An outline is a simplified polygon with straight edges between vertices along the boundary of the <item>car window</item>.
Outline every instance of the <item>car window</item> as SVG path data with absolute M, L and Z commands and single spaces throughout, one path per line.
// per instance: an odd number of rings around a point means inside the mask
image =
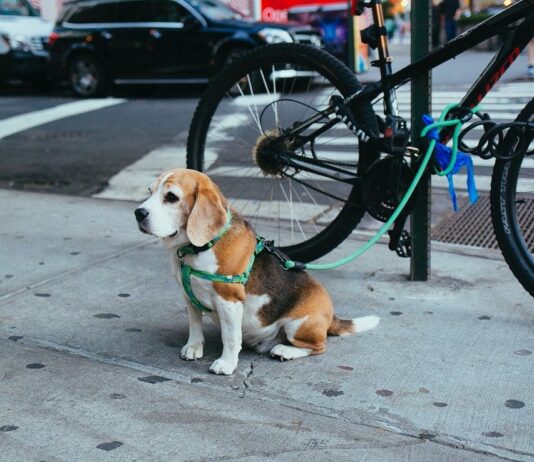
M 73 11 L 67 21 L 70 23 L 78 24 L 97 23 L 111 23 L 116 22 L 117 3 L 99 3 L 101 4 L 83 5 Z
M 135 0 L 133 1 L 126 1 L 118 3 L 118 22 L 150 22 L 150 2 L 145 0 Z
M 38 16 L 38 12 L 25 0 L 0 0 L 0 15 L 13 16 L 26 16 L 24 17 L 33 16 Z
M 152 21 L 157 22 L 168 22 L 183 23 L 187 21 L 185 20 L 193 15 L 181 5 L 173 1 L 167 0 L 153 0 L 152 5 Z
M 201 12 L 205 16 L 213 20 L 220 20 L 243 19 L 243 16 L 239 12 L 224 4 L 216 0 L 191 0 L 190 3 L 196 10 Z

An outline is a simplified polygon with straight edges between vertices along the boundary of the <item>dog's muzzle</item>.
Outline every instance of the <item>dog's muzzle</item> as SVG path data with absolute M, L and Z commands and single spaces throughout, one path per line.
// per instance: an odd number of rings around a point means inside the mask
M 148 216 L 149 216 L 149 211 L 144 208 L 137 208 L 134 213 L 135 213 L 135 216 L 138 223 L 139 228 L 141 232 L 148 233 L 146 229 L 143 225 L 143 223 Z

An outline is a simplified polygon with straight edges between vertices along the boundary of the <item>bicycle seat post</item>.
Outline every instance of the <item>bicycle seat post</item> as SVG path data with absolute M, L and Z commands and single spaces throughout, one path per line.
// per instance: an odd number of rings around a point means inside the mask
M 372 5 L 372 11 L 374 26 L 374 32 L 377 39 L 376 47 L 378 50 L 379 60 L 371 62 L 371 65 L 378 67 L 380 71 L 384 95 L 384 110 L 387 115 L 399 116 L 395 89 L 390 86 L 389 77 L 392 73 L 392 67 L 391 65 L 392 59 L 389 54 L 387 33 L 384 18 L 383 7 L 380 0 L 373 0 Z

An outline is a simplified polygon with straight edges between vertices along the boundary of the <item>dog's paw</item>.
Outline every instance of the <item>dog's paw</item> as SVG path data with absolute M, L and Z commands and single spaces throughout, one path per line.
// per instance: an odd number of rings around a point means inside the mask
M 191 360 L 201 359 L 203 356 L 203 343 L 198 343 L 196 344 L 186 344 L 181 350 L 180 355 L 182 359 L 190 361 Z
M 311 350 L 302 348 L 297 348 L 289 345 L 279 344 L 270 349 L 270 357 L 277 358 L 281 361 L 290 360 L 307 356 L 311 353 Z
M 231 375 L 236 368 L 238 363 L 231 362 L 226 360 L 222 358 L 218 358 L 220 359 L 215 360 L 211 366 L 209 370 L 213 373 L 219 375 Z

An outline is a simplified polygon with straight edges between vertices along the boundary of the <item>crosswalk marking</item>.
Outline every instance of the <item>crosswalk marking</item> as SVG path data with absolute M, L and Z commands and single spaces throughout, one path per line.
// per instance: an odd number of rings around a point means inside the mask
M 141 201 L 147 197 L 147 189 L 151 182 L 163 172 L 175 168 L 186 168 L 186 150 L 184 146 L 179 147 L 173 146 L 163 146 L 152 151 L 110 178 L 108 187 L 101 192 L 94 195 L 92 197 L 105 199 L 122 200 Z M 209 167 L 217 158 L 216 154 L 207 152 L 206 155 L 206 165 Z
M 478 192 L 489 192 L 491 189 L 491 176 L 483 175 L 475 176 L 475 181 Z M 517 192 L 523 193 L 527 192 L 532 194 L 534 191 L 534 179 L 528 178 L 518 178 Z M 455 189 L 462 191 L 467 191 L 467 175 L 463 174 L 458 174 L 454 176 L 454 181 Z M 449 188 L 446 179 L 442 178 L 439 180 L 433 181 L 433 186 L 439 187 L 439 182 L 440 180 L 444 188 Z
M 251 199 L 230 199 L 230 205 L 238 210 L 245 216 L 260 216 L 267 219 L 296 220 L 303 223 L 313 221 L 322 216 L 329 208 L 328 206 L 301 201 L 294 200 L 293 207 L 288 207 L 288 202 L 275 200 L 271 201 L 263 201 Z
M 112 98 L 105 98 L 103 99 L 90 99 L 62 104 L 54 107 L 23 114 L 0 120 L 0 139 L 38 126 L 65 118 L 101 109 L 123 103 L 126 99 Z

